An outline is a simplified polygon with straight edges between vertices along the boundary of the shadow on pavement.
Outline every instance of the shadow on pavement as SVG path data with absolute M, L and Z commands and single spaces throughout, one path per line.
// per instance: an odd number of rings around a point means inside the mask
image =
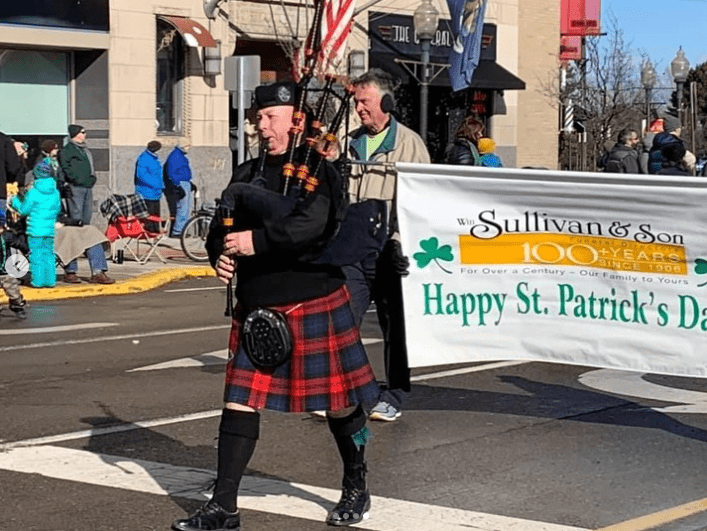
M 683 423 L 667 415 L 640 404 L 608 394 L 560 385 L 543 383 L 516 376 L 498 376 L 499 381 L 513 385 L 528 394 L 503 393 L 424 385 L 416 385 L 403 409 L 426 411 L 469 411 L 567 420 L 580 422 L 655 429 L 678 436 L 707 443 L 707 431 Z
M 151 429 L 135 426 L 135 428 L 121 432 L 90 437 L 84 449 L 99 456 L 106 464 L 118 467 L 126 474 L 132 473 L 121 466 L 121 461 L 131 460 L 149 474 L 153 479 L 186 514 L 190 513 L 199 507 L 209 498 L 215 482 L 216 454 L 216 439 L 212 445 L 199 445 L 191 446 Z M 333 507 L 333 502 L 314 493 L 299 488 L 284 479 L 247 468 L 238 497 L 288 496 L 315 503 L 327 511 Z M 81 421 L 95 428 L 104 428 L 118 426 L 134 426 L 113 414 L 107 406 L 100 404 L 105 416 L 82 418 Z M 169 456 L 169 461 L 165 462 L 165 456 Z

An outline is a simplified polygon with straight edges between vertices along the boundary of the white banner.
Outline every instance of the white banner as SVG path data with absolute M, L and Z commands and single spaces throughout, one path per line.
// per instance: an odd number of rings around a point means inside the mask
M 410 367 L 492 360 L 536 360 L 688 376 L 707 376 L 707 179 L 666 176 L 615 175 L 435 165 L 398 164 L 398 211 L 403 249 L 411 261 L 410 275 L 402 280 Z

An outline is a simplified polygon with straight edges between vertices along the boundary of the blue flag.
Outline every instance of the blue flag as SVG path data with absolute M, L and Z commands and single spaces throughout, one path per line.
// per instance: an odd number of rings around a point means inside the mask
M 453 47 L 449 57 L 450 69 L 449 74 L 453 90 L 457 91 L 466 88 L 471 84 L 474 71 L 479 64 L 484 19 L 487 0 L 447 0 L 448 6 L 452 20 Z

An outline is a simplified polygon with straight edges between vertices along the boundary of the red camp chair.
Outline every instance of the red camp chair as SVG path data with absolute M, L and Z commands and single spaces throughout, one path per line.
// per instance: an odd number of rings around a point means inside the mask
M 115 261 L 118 249 L 125 249 L 139 264 L 145 264 L 153 255 L 158 257 L 162 263 L 168 263 L 158 250 L 159 243 L 169 234 L 171 220 L 148 214 L 147 208 L 142 197 L 136 194 L 123 196 L 113 194 L 101 204 L 100 211 L 109 221 L 105 235 L 111 243 L 112 256 Z M 147 229 L 155 226 L 160 227 L 157 232 Z

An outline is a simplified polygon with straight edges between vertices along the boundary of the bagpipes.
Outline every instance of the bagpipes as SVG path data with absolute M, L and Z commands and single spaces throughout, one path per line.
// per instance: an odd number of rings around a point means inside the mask
M 232 230 L 246 230 L 250 220 L 268 221 L 283 218 L 291 212 L 299 202 L 305 201 L 315 193 L 320 184 L 319 175 L 328 155 L 338 144 L 337 133 L 348 115 L 351 92 L 347 88 L 343 97 L 335 93 L 333 86 L 336 79 L 332 75 L 328 80 L 318 103 L 316 112 L 310 122 L 308 134 L 302 139 L 307 114 L 304 108 L 304 96 L 300 97 L 293 116 L 301 113 L 306 117 L 293 119 L 286 159 L 281 170 L 283 186 L 279 192 L 265 189 L 266 181 L 264 174 L 268 151 L 262 148 L 257 166 L 247 182 L 240 182 L 229 185 L 223 193 L 220 202 L 221 216 L 226 219 L 233 218 Z M 340 98 L 340 105 L 330 124 L 325 127 L 324 120 L 328 104 L 332 97 Z M 344 178 L 348 180 L 349 168 L 343 149 L 341 155 L 333 163 Z M 303 87 L 300 94 L 306 95 L 311 89 Z
M 340 76 L 326 75 L 324 89 L 313 89 L 309 87 L 313 77 L 316 58 L 320 52 L 318 39 L 324 1 L 319 1 L 316 7 L 313 23 L 304 47 L 305 59 L 301 78 L 297 85 L 296 99 L 285 162 L 281 168 L 282 188 L 279 192 L 266 189 L 264 176 L 267 151 L 262 148 L 255 172 L 247 182 L 240 182 L 229 185 L 222 195 L 218 214 L 221 228 L 224 233 L 248 230 L 253 224 L 276 221 L 292 213 L 298 203 L 305 202 L 314 195 L 320 184 L 320 176 L 328 154 L 332 152 L 338 143 L 337 133 L 349 115 L 352 90 L 348 80 Z M 348 203 L 347 183 L 351 165 L 346 158 L 346 149 L 342 149 L 340 155 L 334 164 L 337 168 L 342 186 L 332 191 L 337 221 L 341 221 Z M 315 110 L 308 124 L 307 98 L 313 90 L 322 92 Z M 339 99 L 339 107 L 330 123 L 325 126 L 327 110 L 332 99 Z M 233 316 L 232 284 L 228 283 L 226 315 Z M 333 87 L 337 81 L 344 85 L 343 95 L 338 94 Z M 324 239 L 333 237 L 335 230 L 323 236 Z

